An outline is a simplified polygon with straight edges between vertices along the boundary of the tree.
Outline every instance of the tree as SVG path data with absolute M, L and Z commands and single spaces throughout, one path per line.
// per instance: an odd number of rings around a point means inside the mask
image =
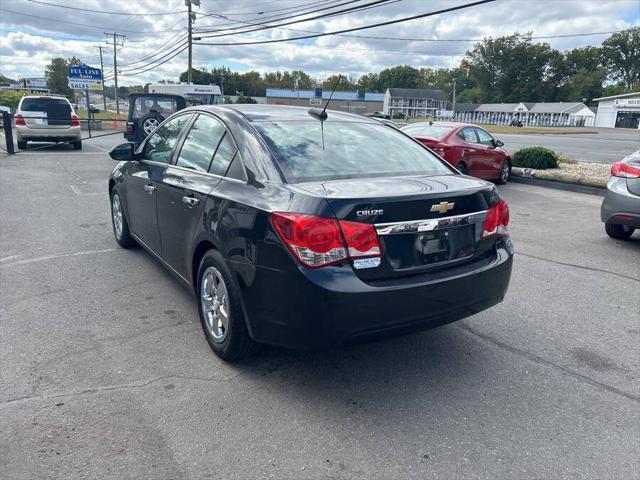
M 73 90 L 68 86 L 67 67 L 72 66 L 82 65 L 82 61 L 74 56 L 67 59 L 60 57 L 53 58 L 51 62 L 45 69 L 45 77 L 47 81 L 47 86 L 52 93 L 59 94 L 72 98 L 73 96 Z
M 602 46 L 602 50 L 604 61 L 608 69 L 609 77 L 615 81 L 621 81 L 628 90 L 632 90 L 640 81 L 640 27 L 635 27 L 614 34 L 604 41 Z
M 16 80 L 13 79 L 4 75 L 0 74 L 0 83 L 16 83 Z
M 359 77 L 356 83 L 357 89 L 366 91 L 371 92 L 380 92 L 379 83 L 379 79 L 378 74 L 374 73 L 368 73 Z
M 533 43 L 529 35 L 524 35 L 517 33 L 513 35 L 500 37 L 495 39 L 489 38 L 475 44 L 472 50 L 468 51 L 461 66 L 468 70 L 469 74 L 483 93 L 482 102 L 518 102 L 523 100 L 534 101 L 543 101 L 550 87 L 547 81 L 548 74 L 552 60 L 559 54 L 546 43 Z
M 404 65 L 385 69 L 378 74 L 379 84 L 379 90 L 384 91 L 388 88 L 417 88 L 419 84 L 419 71 L 416 69 L 408 65 Z
M 343 91 L 346 90 L 357 90 L 357 85 L 348 76 L 335 74 L 326 78 L 322 84 L 322 88 L 327 91 L 330 91 L 334 89 Z

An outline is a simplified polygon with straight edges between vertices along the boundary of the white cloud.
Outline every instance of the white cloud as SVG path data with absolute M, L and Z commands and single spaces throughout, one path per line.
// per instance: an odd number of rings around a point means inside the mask
M 178 39 L 186 25 L 186 13 L 136 16 L 107 15 L 48 6 L 23 0 L 1 3 L 0 38 L 0 73 L 12 77 L 42 76 L 46 64 L 54 56 L 78 56 L 91 65 L 99 65 L 97 43 L 105 45 L 103 31 L 117 31 L 128 36 L 118 53 L 123 69 L 139 69 L 152 60 L 126 65 L 149 55 L 172 38 Z M 438 16 L 356 32 L 351 35 L 429 39 L 468 39 L 530 31 L 539 36 L 618 30 L 640 23 L 637 0 L 604 1 L 600 0 L 499 0 L 492 3 Z M 400 64 L 419 66 L 455 66 L 472 42 L 442 42 L 400 41 L 340 36 L 328 36 L 305 42 L 236 46 L 194 46 L 194 67 L 210 66 L 219 63 L 263 71 L 282 69 L 302 69 L 321 77 L 337 72 L 356 75 Z M 342 15 L 288 26 L 289 29 L 323 32 L 349 28 L 417 14 L 464 3 L 464 0 L 405 0 L 349 15 Z M 218 10 L 224 2 L 201 0 L 201 12 L 219 14 L 234 13 L 228 17 L 237 22 L 257 23 L 269 21 L 269 16 L 286 16 L 288 9 L 303 8 L 304 0 L 236 0 L 228 11 Z M 43 0 L 48 2 L 95 10 L 133 13 L 184 12 L 184 1 L 159 2 L 150 0 L 79 0 L 72 3 L 61 0 Z M 140 76 L 121 76 L 120 84 L 138 84 L 165 78 L 176 78 L 186 67 L 186 51 L 166 63 Z M 207 39 L 218 43 L 267 38 L 287 38 L 305 34 L 294 30 L 280 29 Z M 545 40 L 560 49 L 599 44 L 607 35 L 585 37 L 571 37 Z M 212 16 L 197 19 L 195 27 L 201 29 L 214 24 L 219 29 L 243 25 Z M 105 50 L 105 69 L 112 67 L 112 50 Z M 323 6 L 316 1 L 307 1 L 309 11 Z

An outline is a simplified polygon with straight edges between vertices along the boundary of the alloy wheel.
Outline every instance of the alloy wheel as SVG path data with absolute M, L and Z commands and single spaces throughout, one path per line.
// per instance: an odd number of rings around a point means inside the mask
M 158 120 L 154 118 L 149 118 L 143 122 L 143 130 L 144 132 L 147 136 L 151 134 L 159 124 Z
M 224 342 L 229 325 L 230 317 L 230 310 L 228 290 L 221 274 L 215 267 L 208 267 L 204 272 L 201 280 L 200 297 L 201 308 L 207 329 L 215 342 L 219 343 Z
M 122 238 L 123 226 L 123 217 L 122 208 L 118 193 L 114 193 L 112 197 L 112 215 L 114 227 L 115 234 L 117 239 L 119 240 Z

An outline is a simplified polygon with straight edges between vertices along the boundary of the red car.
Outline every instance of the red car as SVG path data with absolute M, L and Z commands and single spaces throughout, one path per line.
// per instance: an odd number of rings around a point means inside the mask
M 495 139 L 480 126 L 470 124 L 449 122 L 426 122 L 424 123 L 416 123 L 405 126 L 401 130 L 426 146 L 439 155 L 462 173 L 485 179 L 494 181 L 499 184 L 503 184 L 507 182 L 510 176 L 511 168 L 511 159 L 509 153 L 501 147 L 505 144 L 501 141 Z

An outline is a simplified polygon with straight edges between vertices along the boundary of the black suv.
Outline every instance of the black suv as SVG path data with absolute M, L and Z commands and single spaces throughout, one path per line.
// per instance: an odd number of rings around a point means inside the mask
M 124 135 L 125 139 L 135 144 L 139 144 L 166 118 L 176 112 L 183 109 L 187 106 L 187 101 L 183 96 L 168 94 L 157 94 L 141 93 L 139 94 L 131 94 L 129 98 L 129 110 L 126 128 Z

